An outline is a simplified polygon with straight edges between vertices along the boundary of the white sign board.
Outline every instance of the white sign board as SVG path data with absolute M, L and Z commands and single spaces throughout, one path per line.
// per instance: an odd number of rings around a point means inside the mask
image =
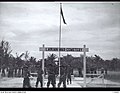
M 60 52 L 61 51 L 64 51 L 69 52 L 67 51 L 71 52 L 69 51 L 74 52 L 88 52 L 90 50 L 87 48 L 60 48 Z M 41 47 L 40 46 L 39 51 L 43 51 L 45 49 L 45 51 L 58 51 L 59 49 L 59 48 L 55 47 L 45 47 L 43 50 L 43 47 Z

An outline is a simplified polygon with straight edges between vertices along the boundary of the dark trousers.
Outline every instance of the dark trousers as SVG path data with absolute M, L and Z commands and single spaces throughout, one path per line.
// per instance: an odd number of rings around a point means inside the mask
M 36 84 L 36 88 L 38 87 L 39 81 L 42 89 L 43 87 L 43 81 L 42 76 L 41 78 L 37 78 Z
M 92 78 L 95 76 L 93 75 L 91 75 L 91 79 Z M 92 71 L 91 71 L 91 74 L 95 73 Z
M 6 73 L 5 75 L 5 71 L 6 70 L 2 69 L 2 75 L 1 73 L 2 77 L 5 77 Z
M 66 88 L 66 77 L 65 76 L 61 76 L 59 80 L 58 87 L 59 89 L 61 84 L 63 81 L 63 88 Z
M 55 75 L 49 75 L 48 77 L 47 88 L 49 88 L 50 82 L 52 84 L 53 88 L 55 88 L 56 80 L 55 79 Z
M 30 81 L 29 77 L 25 77 L 27 78 L 24 78 L 23 83 L 23 88 L 31 88 L 30 83 Z
M 69 80 L 71 85 L 71 76 L 68 76 L 67 79 L 67 84 L 69 84 Z

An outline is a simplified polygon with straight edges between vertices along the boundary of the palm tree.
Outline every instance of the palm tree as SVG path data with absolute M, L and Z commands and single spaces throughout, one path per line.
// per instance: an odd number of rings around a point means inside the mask
M 47 61 L 48 59 L 49 63 L 54 63 L 54 62 L 57 57 L 55 54 L 49 54 L 49 56 L 47 56 Z
M 49 64 L 52 64 L 56 70 L 56 73 L 58 73 L 58 65 L 55 64 L 55 59 L 58 57 L 54 54 L 49 54 L 47 57 L 46 62 L 45 60 L 46 65 L 45 63 L 46 67 L 45 69 L 49 68 Z
M 15 76 L 16 75 L 18 75 L 18 77 L 21 77 L 21 69 L 23 66 L 24 65 L 22 59 L 21 59 L 24 55 L 24 53 L 21 53 L 19 56 L 16 52 L 16 67 L 17 67 L 15 70 Z M 17 69 L 18 69 L 18 74 L 16 74 L 17 73 Z
M 2 40 L 0 43 L 0 66 L 2 67 L 2 71 L 5 76 L 5 68 L 8 68 L 10 61 L 9 63 L 10 59 L 9 61 L 11 53 L 12 52 L 9 42 Z
M 36 70 L 35 66 L 36 64 L 36 58 L 35 58 L 31 56 L 31 58 L 29 60 L 29 65 L 31 69 L 30 68 L 31 72 L 35 72 Z
M 29 53 L 30 54 L 27 50 L 24 55 L 25 55 L 25 60 L 27 61 L 29 57 Z

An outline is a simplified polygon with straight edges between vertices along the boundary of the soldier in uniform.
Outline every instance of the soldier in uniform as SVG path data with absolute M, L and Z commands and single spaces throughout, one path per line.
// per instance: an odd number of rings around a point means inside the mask
M 107 68 L 105 68 L 104 71 L 105 71 L 105 75 L 107 75 Z
M 71 85 L 71 75 L 72 71 L 70 65 L 68 65 L 67 70 L 67 84 L 69 84 L 69 81 Z
M 37 71 L 37 77 L 36 86 L 37 89 L 38 85 L 39 81 L 42 89 L 43 87 L 43 76 L 42 78 L 43 71 L 41 67 L 39 67 Z
M 94 70 L 93 65 L 90 69 L 90 73 L 93 74 L 94 72 Z M 91 79 L 92 78 L 95 76 L 91 75 Z
M 2 68 L 2 72 L 1 76 L 4 77 L 6 76 L 5 69 L 5 65 L 3 65 Z
M 60 67 L 60 76 L 58 86 L 59 89 L 61 84 L 63 81 L 63 88 L 66 88 L 66 81 L 67 73 L 66 69 L 67 71 L 67 67 L 65 63 L 63 63 Z
M 50 63 L 48 67 L 48 77 L 47 88 L 49 88 L 50 84 L 51 83 L 54 89 L 56 86 L 56 80 L 55 73 L 56 75 L 55 71 L 56 73 L 54 64 Z
M 101 70 L 101 74 L 104 74 L 104 68 L 102 66 Z
M 23 88 L 31 88 L 30 81 L 29 76 L 30 78 L 30 73 L 27 66 L 25 66 L 24 69 L 24 77 L 23 84 Z

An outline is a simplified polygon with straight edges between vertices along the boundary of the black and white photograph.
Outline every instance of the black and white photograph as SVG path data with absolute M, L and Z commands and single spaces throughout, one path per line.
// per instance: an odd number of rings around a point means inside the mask
M 55 88 L 53 89 L 60 88 L 120 88 L 120 2 L 0 2 L 0 88 L 46 88 Z

